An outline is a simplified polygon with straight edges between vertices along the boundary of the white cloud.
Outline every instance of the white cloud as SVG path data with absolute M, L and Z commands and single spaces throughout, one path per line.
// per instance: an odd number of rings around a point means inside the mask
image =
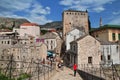
M 43 6 L 39 4 L 35 4 L 32 6 L 33 8 L 31 11 L 31 13 L 43 14 L 47 15 L 45 14 L 50 14 L 50 7 L 47 7 L 43 8 Z
M 113 16 L 108 23 L 109 24 L 113 24 L 120 25 L 120 15 L 115 15 L 117 16 Z
M 65 6 L 69 6 L 73 4 L 74 1 L 72 0 L 64 0 L 60 1 L 60 4 Z
M 113 24 L 120 25 L 120 16 L 119 18 L 113 19 L 113 20 L 109 22 L 109 24 Z
M 29 8 L 32 2 L 32 0 L 11 0 L 13 1 L 9 0 L 0 0 L 0 8 L 7 10 L 16 11 L 16 10 L 20 11 L 18 10 L 23 10 Z
M 87 8 L 87 6 L 75 5 L 68 8 L 73 9 L 82 10 L 86 10 Z
M 63 5 L 67 7 L 68 9 L 71 8 L 78 10 L 81 9 L 81 10 L 88 9 L 91 11 L 100 12 L 105 10 L 104 5 L 106 4 L 110 4 L 116 0 L 61 0 L 60 3 L 60 5 Z
M 43 15 L 39 16 L 35 14 L 34 14 L 30 16 L 29 19 L 30 21 L 38 23 L 41 25 L 42 24 L 44 24 L 48 22 L 52 22 L 53 21 L 48 19 Z
M 111 14 L 115 15 L 120 15 L 120 11 L 116 11 Z
M 100 7 L 93 8 L 94 11 L 99 13 L 100 12 L 105 10 L 105 8 L 101 7 Z
M 30 21 L 31 22 L 36 23 L 41 25 L 47 23 L 47 22 L 51 22 L 53 21 L 48 19 L 44 16 L 46 15 L 39 15 L 32 13 L 34 14 L 30 14 L 29 16 L 21 16 L 13 14 L 9 15 L 11 14 L 5 16 L 5 17 L 16 18 L 24 18 Z M 1 15 L 0 14 L 0 16 L 1 16 Z
M 53 21 L 46 18 L 46 17 L 49 13 L 50 15 L 50 10 L 51 10 L 49 6 L 44 6 L 40 4 L 38 4 L 40 3 L 36 1 L 38 0 L 11 0 L 13 1 L 9 0 L 0 0 L 0 16 L 7 17 L 21 18 L 25 18 L 32 22 L 35 22 L 39 24 L 46 24 L 44 23 L 49 22 Z

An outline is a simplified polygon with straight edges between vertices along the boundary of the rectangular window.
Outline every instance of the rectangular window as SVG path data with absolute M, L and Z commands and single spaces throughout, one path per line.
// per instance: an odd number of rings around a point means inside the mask
M 75 44 L 73 47 L 73 48 L 75 52 Z
M 2 43 L 3 45 L 3 40 Z
M 119 46 L 116 46 L 116 51 L 119 52 Z
M 76 40 L 76 36 L 74 36 L 74 40 Z
M 120 41 L 120 34 L 118 34 L 118 38 Z
M 24 42 L 24 44 L 27 44 L 27 42 Z
M 4 56 L 1 56 L 1 59 L 4 59 Z
M 115 40 L 115 33 L 112 33 L 112 39 Z
M 22 57 L 25 58 L 25 56 Z
M 53 44 L 53 41 L 51 39 L 51 44 Z
M 98 34 L 95 36 L 98 37 Z
M 111 60 L 111 56 L 109 54 L 108 56 L 108 60 Z
M 109 48 L 107 46 L 106 51 L 107 49 L 107 53 L 109 53 Z
M 51 49 L 53 49 L 53 46 L 51 46 Z
M 88 57 L 88 63 L 92 64 L 92 57 Z
M 39 51 L 39 49 L 36 50 Z
M 48 46 L 47 44 L 47 48 L 48 50 Z
M 7 56 L 7 59 L 9 59 L 9 56 Z
M 50 42 L 46 41 L 48 45 L 48 43 Z
M 101 62 L 103 59 L 103 55 L 101 55 Z
M 15 49 L 12 50 L 15 51 Z
M 0 65 L 3 66 L 3 64 Z
M 30 38 L 31 41 L 33 38 Z
M 8 41 L 8 45 L 10 42 L 11 41 Z
M 19 56 L 16 57 L 19 59 Z

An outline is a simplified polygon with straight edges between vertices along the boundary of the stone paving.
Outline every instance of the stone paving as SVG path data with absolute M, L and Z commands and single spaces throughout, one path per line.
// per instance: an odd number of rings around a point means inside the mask
M 76 77 L 74 77 L 74 75 L 72 74 L 74 74 L 73 70 L 69 69 L 71 68 L 64 67 L 64 69 L 63 70 L 59 69 L 57 70 L 55 75 L 49 79 L 52 80 L 83 80 L 77 72 Z

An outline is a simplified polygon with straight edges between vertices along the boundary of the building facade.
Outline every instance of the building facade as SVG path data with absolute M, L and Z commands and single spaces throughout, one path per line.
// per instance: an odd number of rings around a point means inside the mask
M 11 32 L 13 33 L 8 33 L 0 34 L 0 45 L 13 45 L 17 43 L 18 41 L 17 40 L 18 38 L 17 33 L 15 33 Z
M 35 43 L 36 41 L 35 42 L 35 37 L 34 37 L 30 35 L 27 35 L 27 34 L 23 36 L 19 36 L 18 39 L 19 43 L 22 44 L 26 44 L 26 45 Z
M 62 15 L 63 21 L 63 39 L 65 39 L 67 33 L 73 29 L 75 27 L 81 27 L 86 31 L 84 32 L 89 33 L 89 30 L 90 26 L 89 28 L 90 24 L 89 26 L 88 12 L 86 11 L 81 11 L 71 10 L 68 10 L 64 11 Z
M 14 28 L 13 31 L 14 32 L 18 32 L 20 36 L 25 36 L 27 34 L 28 35 L 35 36 L 33 37 L 38 38 L 40 35 L 40 28 L 37 24 L 33 23 L 23 23 L 22 25 L 21 23 L 19 30 L 18 28 Z
M 41 42 L 32 44 L 27 45 L 29 44 L 25 45 L 27 44 L 22 44 L 8 45 L 0 46 L 0 66 L 1 64 L 0 68 L 3 68 L 10 67 L 11 63 L 12 64 L 12 68 L 13 68 L 17 69 L 11 73 L 15 73 L 16 75 L 21 73 L 21 71 L 24 73 L 29 73 L 31 70 L 31 72 L 35 71 L 35 65 L 32 64 L 31 66 L 30 63 L 37 62 L 42 62 L 44 58 L 46 61 L 47 53 L 47 48 L 45 44 Z M 12 61 L 12 63 L 9 62 Z M 30 66 L 31 68 L 31 69 L 29 68 Z
M 85 35 L 85 33 L 82 29 L 81 31 L 81 28 L 77 27 L 73 29 L 67 33 L 66 38 L 66 50 L 69 50 L 70 48 L 70 42 L 71 42 L 79 38 L 84 35 Z
M 61 50 L 62 39 L 60 37 L 56 32 L 48 32 L 44 35 L 40 36 L 40 39 L 44 40 L 44 42 L 47 46 L 47 50 L 50 51 L 52 51 L 56 53 L 60 54 Z
M 115 42 L 119 40 L 120 40 L 120 25 L 103 25 L 105 26 L 101 26 L 101 27 L 91 31 L 92 32 L 90 32 L 93 37 L 102 39 L 102 40 L 106 41 Z
M 99 40 L 101 44 L 101 54 L 102 52 L 101 57 L 101 64 L 107 66 L 109 66 L 113 64 L 120 64 L 120 48 L 119 43 L 115 43 L 106 41 Z
M 100 61 L 101 63 L 101 59 L 100 56 L 101 58 L 100 46 L 100 42 L 93 37 L 89 35 L 85 35 L 80 38 L 70 43 L 72 44 L 70 44 L 71 48 L 69 53 L 70 55 L 70 64 L 73 65 L 75 63 L 79 64 L 78 65 L 78 69 L 82 69 L 83 67 L 92 66 L 94 65 L 94 67 L 99 67 Z

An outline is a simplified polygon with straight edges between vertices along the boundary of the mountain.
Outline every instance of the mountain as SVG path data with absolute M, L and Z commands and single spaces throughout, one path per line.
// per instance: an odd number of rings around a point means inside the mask
M 60 28 L 62 28 L 62 21 L 53 21 L 55 22 L 47 23 L 44 25 L 40 25 L 41 28 L 57 28 L 55 29 Z
M 0 28 L 10 28 L 17 27 L 18 28 L 22 23 L 29 22 L 27 19 L 15 18 L 1 17 L 0 18 Z
M 13 28 L 14 27 L 19 28 L 19 26 L 23 23 L 29 22 L 27 19 L 15 18 L 1 17 L 0 18 L 0 28 Z M 56 21 L 48 23 L 47 23 L 44 25 L 40 25 L 41 28 L 51 28 L 62 29 L 62 21 Z

